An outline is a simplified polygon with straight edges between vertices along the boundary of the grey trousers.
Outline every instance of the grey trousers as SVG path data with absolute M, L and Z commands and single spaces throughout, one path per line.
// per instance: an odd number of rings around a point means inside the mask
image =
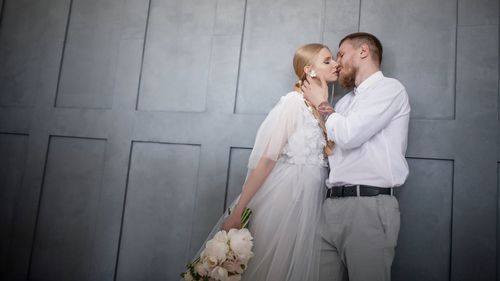
M 326 199 L 323 206 L 323 212 L 319 232 L 322 238 L 320 269 L 320 280 L 325 281 L 390 281 L 391 267 L 395 252 L 400 225 L 400 216 L 398 200 L 393 196 L 385 195 L 379 195 L 372 197 L 354 197 L 332 198 Z

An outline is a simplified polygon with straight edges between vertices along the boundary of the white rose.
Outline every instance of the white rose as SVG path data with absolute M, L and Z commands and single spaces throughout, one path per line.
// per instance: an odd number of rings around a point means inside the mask
M 226 242 L 222 242 L 212 239 L 206 243 L 206 247 L 203 252 L 205 257 L 209 257 L 214 258 L 218 261 L 223 263 L 226 259 L 226 255 L 229 250 L 229 246 Z
M 210 277 L 215 279 L 216 280 L 226 281 L 228 277 L 228 273 L 226 269 L 222 267 L 218 266 L 214 268 L 210 274 Z
M 242 260 L 247 260 L 253 256 L 252 250 L 253 244 L 253 238 L 247 228 L 237 230 L 235 229 L 231 229 L 228 234 L 229 240 L 229 244 L 232 251 Z

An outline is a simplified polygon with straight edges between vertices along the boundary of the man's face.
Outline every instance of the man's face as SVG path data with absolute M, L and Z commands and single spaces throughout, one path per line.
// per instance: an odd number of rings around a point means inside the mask
M 339 81 L 341 86 L 347 89 L 352 89 L 355 85 L 355 79 L 357 72 L 357 68 L 354 61 L 356 52 L 356 50 L 348 39 L 341 44 L 337 53 L 337 62 L 340 68 L 339 77 Z

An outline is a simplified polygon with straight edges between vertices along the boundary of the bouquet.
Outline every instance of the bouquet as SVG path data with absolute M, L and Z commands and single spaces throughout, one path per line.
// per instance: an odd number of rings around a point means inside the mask
M 249 259 L 253 257 L 252 246 L 253 248 L 253 238 L 247 228 L 250 216 L 252 211 L 247 207 L 242 214 L 242 229 L 231 229 L 227 232 L 223 230 L 217 232 L 211 240 L 207 241 L 205 248 L 201 253 L 200 256 L 191 263 L 187 265 L 187 271 L 183 272 L 181 275 L 185 281 L 199 280 L 206 281 L 240 281 L 242 273 L 246 270 Z

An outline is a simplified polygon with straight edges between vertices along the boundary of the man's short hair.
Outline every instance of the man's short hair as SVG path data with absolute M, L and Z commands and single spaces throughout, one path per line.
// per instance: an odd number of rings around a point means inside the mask
M 357 48 L 364 43 L 368 45 L 371 53 L 374 58 L 378 59 L 379 66 L 381 64 L 382 60 L 383 48 L 381 43 L 379 39 L 373 35 L 369 33 L 363 32 L 357 32 L 349 34 L 342 39 L 339 44 L 339 48 L 344 41 L 349 40 L 353 42 L 353 47 Z

